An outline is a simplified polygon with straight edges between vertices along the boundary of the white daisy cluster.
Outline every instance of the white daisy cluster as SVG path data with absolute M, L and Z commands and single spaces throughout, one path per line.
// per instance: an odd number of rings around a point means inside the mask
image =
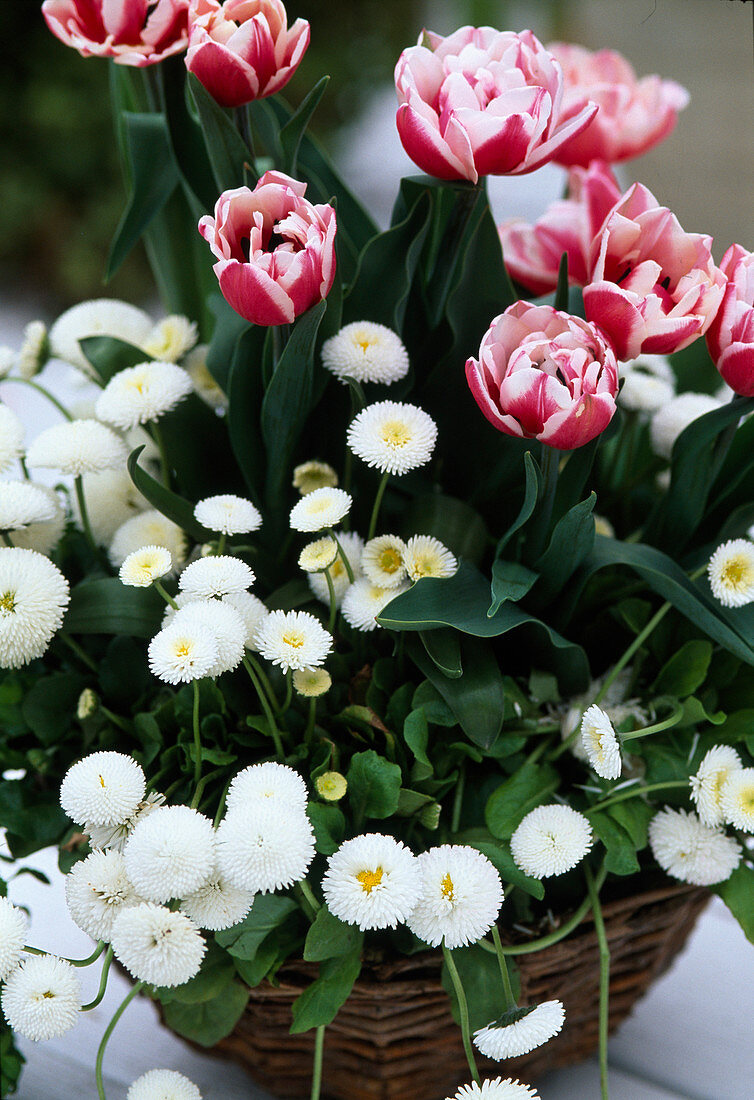
M 21 1035 L 34 1041 L 46 1041 L 63 1035 L 76 1024 L 82 1004 L 81 985 L 75 969 L 70 963 L 53 955 L 33 955 L 25 957 L 11 972 L 3 984 L 1 1000 L 3 1013 L 9 1026 Z
M 26 459 L 30 467 L 49 468 L 77 478 L 86 473 L 98 473 L 104 470 L 121 468 L 125 466 L 127 450 L 122 438 L 109 427 L 93 419 L 86 418 L 57 424 L 42 431 L 32 442 L 27 450 Z
M 675 397 L 675 375 L 668 359 L 662 355 L 644 354 L 638 359 L 620 364 L 620 373 L 623 383 L 617 401 L 623 408 L 646 416 L 656 413 Z
M 0 472 L 4 472 L 18 461 L 24 454 L 24 427 L 17 415 L 6 405 L 0 403 Z
M 228 398 L 210 371 L 208 364 L 209 345 L 203 344 L 196 346 L 186 354 L 182 364 L 189 374 L 195 391 L 202 401 L 215 411 L 219 415 L 224 415 L 228 406 Z M 163 354 L 162 359 L 168 358 Z
M 421 879 L 418 860 L 404 844 L 390 836 L 379 834 L 364 834 L 344 842 L 329 859 L 326 873 L 322 881 L 322 889 L 330 912 L 346 923 L 356 925 L 362 930 L 388 928 L 395 928 L 398 924 L 407 922 L 420 897 Z
M 261 655 L 284 671 L 312 669 L 322 665 L 332 648 L 333 638 L 316 617 L 308 612 L 272 610 L 264 619 L 255 636 L 255 645 Z
M 254 532 L 262 525 L 262 515 L 251 501 L 232 494 L 220 494 L 200 500 L 194 508 L 194 515 L 198 522 L 209 530 L 226 535 L 234 535 Z
M 292 485 L 303 496 L 319 488 L 338 486 L 338 476 L 334 468 L 327 463 L 317 460 L 311 460 L 294 467 Z
M 126 1100 L 202 1100 L 201 1092 L 196 1085 L 183 1075 L 176 1071 L 165 1069 L 153 1069 L 142 1075 L 131 1085 L 127 1094 Z
M 442 943 L 450 949 L 474 943 L 487 933 L 496 921 L 504 898 L 499 874 L 493 864 L 479 850 L 463 845 L 442 845 L 428 850 L 417 857 L 421 876 L 421 886 L 419 899 L 408 920 L 408 926 L 417 937 L 435 948 Z
M 155 324 L 142 346 L 144 351 L 155 360 L 174 363 L 181 359 L 195 347 L 198 337 L 198 329 L 196 323 L 181 315 L 169 315 Z
M 347 325 L 322 345 L 322 363 L 341 383 L 346 384 L 351 379 L 359 383 L 373 383 L 390 384 L 406 376 L 409 369 L 409 357 L 404 345 L 397 334 L 386 326 L 368 321 L 359 321 Z
M 12 532 L 36 523 L 49 522 L 56 517 L 55 497 L 46 492 L 44 488 L 27 481 L 4 481 L 0 482 L 0 531 Z
M 537 807 L 526 815 L 513 833 L 510 843 L 512 856 L 517 866 L 526 874 L 536 879 L 563 874 L 574 867 L 586 856 L 592 845 L 592 831 L 588 819 L 582 814 L 566 805 L 552 804 Z
M 30 322 L 25 326 L 23 340 L 20 348 L 12 363 L 19 377 L 27 380 L 32 378 L 41 371 L 47 361 L 49 354 L 49 344 L 46 324 L 40 320 L 35 320 Z
M 132 515 L 118 526 L 111 538 L 108 553 L 111 564 L 119 569 L 130 554 L 147 546 L 159 546 L 169 551 L 174 566 L 179 566 L 185 561 L 187 550 L 187 542 L 185 534 L 179 526 L 155 509 L 147 508 Z
M 290 514 L 290 525 L 293 530 L 308 533 L 330 529 L 338 525 L 348 513 L 352 504 L 352 497 L 342 489 L 324 486 L 306 493 L 292 508 Z
M 657 455 L 665 459 L 670 460 L 674 444 L 684 429 L 701 416 L 721 407 L 721 403 L 716 397 L 706 394 L 687 392 L 670 399 L 655 412 L 650 421 L 650 439 L 652 448 Z
M 722 829 L 705 825 L 695 814 L 682 809 L 676 810 L 666 807 L 653 818 L 649 825 L 649 841 L 652 852 L 658 864 L 671 876 L 697 886 L 710 886 L 727 880 L 740 862 L 741 848 L 733 838 L 726 835 Z

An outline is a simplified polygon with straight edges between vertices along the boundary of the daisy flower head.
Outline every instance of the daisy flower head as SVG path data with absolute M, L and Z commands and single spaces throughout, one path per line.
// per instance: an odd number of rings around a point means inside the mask
M 754 768 L 749 767 L 732 770 L 722 785 L 720 802 L 724 818 L 726 822 L 747 833 L 754 833 Z
M 371 321 L 359 321 L 344 326 L 337 334 L 326 341 L 322 347 L 322 359 L 324 367 L 345 385 L 350 378 L 361 383 L 371 382 L 389 384 L 404 378 L 409 369 L 409 358 L 405 347 L 397 334 L 385 326 Z
M 246 632 L 245 647 L 254 649 L 254 639 L 259 628 L 269 612 L 263 601 L 251 593 L 244 591 L 227 594 L 222 598 L 221 602 L 229 605 L 235 609 L 241 617 Z
M 424 577 L 446 578 L 454 575 L 458 567 L 457 559 L 440 541 L 432 536 L 424 535 L 415 535 L 408 540 L 404 554 L 404 562 L 410 581 L 415 582 Z
M 61 626 L 70 597 L 68 582 L 58 568 L 46 557 L 34 550 L 15 547 L 2 547 L 0 551 L 0 668 L 17 668 L 44 654 L 53 636 Z
M 228 555 L 212 555 L 195 560 L 185 567 L 179 578 L 179 590 L 194 599 L 220 598 L 234 592 L 246 591 L 254 582 L 256 576 L 249 566 L 240 558 Z
M 209 346 L 204 343 L 193 348 L 185 357 L 182 366 L 189 372 L 195 391 L 202 401 L 220 415 L 224 413 L 228 406 L 228 398 L 210 371 L 207 361 Z
M 153 1069 L 140 1076 L 130 1087 L 125 1100 L 202 1100 L 202 1096 L 198 1087 L 185 1076 L 176 1071 L 167 1069 Z
M 43 488 L 26 481 L 0 481 L 0 531 L 11 531 L 25 527 L 32 523 L 38 523 L 51 520 L 55 517 L 56 509 L 53 501 Z
M 103 851 L 94 851 L 85 859 L 76 863 L 65 877 L 65 890 L 67 906 L 74 923 L 95 940 L 110 941 L 113 924 L 118 914 L 125 906 L 137 904 L 143 900 L 136 892 L 128 876 L 123 856 L 120 852 L 113 850 Z
M 327 669 L 321 668 L 301 669 L 293 671 L 293 686 L 300 695 L 311 698 L 317 697 L 326 693 L 332 685 L 332 679 Z
M 675 442 L 685 428 L 698 418 L 720 407 L 721 403 L 717 398 L 707 394 L 688 392 L 677 396 L 668 401 L 653 415 L 650 424 L 650 439 L 652 448 L 658 456 L 670 460 Z
M 178 405 L 193 389 L 192 381 L 187 371 L 172 362 L 148 361 L 119 371 L 109 381 L 94 404 L 97 418 L 122 430 L 129 430 L 137 425 L 155 422 Z
M 393 599 L 409 586 L 403 585 L 399 587 L 383 588 L 376 585 L 367 577 L 360 577 L 346 590 L 341 606 L 342 615 L 348 624 L 359 631 L 366 632 L 375 630 L 378 625 L 376 618 Z
M 53 324 L 49 333 L 50 352 L 53 356 L 72 364 L 89 375 L 93 372 L 81 349 L 80 340 L 92 336 L 112 336 L 141 349 L 154 326 L 152 318 L 142 310 L 128 303 L 115 299 L 98 299 L 80 303 L 65 311 Z
M 461 845 L 441 845 L 421 853 L 418 858 L 422 881 L 420 898 L 407 923 L 412 932 L 422 940 L 435 948 L 443 943 L 450 949 L 476 942 L 488 932 L 497 919 L 504 897 L 499 874 L 487 857 L 472 847 Z
M 146 900 L 161 903 L 193 893 L 205 883 L 213 872 L 215 855 L 215 834 L 211 821 L 196 810 L 184 805 L 160 806 L 136 824 L 128 839 L 124 851 L 125 869 L 136 891 Z
M 19 376 L 24 379 L 31 379 L 43 368 L 49 356 L 49 344 L 46 325 L 40 319 L 27 324 L 24 330 L 24 338 L 17 358 L 16 365 Z
M 364 834 L 344 842 L 328 860 L 327 869 L 322 881 L 322 888 L 329 911 L 344 922 L 358 926 L 361 930 L 391 928 L 407 921 L 419 898 L 421 883 L 417 859 L 405 845 L 390 836 L 378 834 Z
M 122 853 L 126 843 L 137 823 L 139 821 L 165 802 L 165 796 L 159 792 L 149 792 L 138 804 L 134 812 L 122 821 L 111 825 L 100 825 L 87 821 L 83 821 L 83 830 L 88 834 L 90 847 L 95 850 L 114 850 Z
M 220 494 L 199 500 L 194 509 L 194 516 L 200 524 L 209 530 L 227 535 L 252 533 L 262 526 L 262 515 L 251 501 L 233 494 Z
M 5 471 L 24 455 L 24 427 L 17 415 L 7 406 L 0 403 L 0 472 Z
M 198 329 L 196 324 L 183 315 L 168 315 L 155 324 L 149 335 L 142 345 L 144 351 L 154 359 L 174 363 L 181 358 L 195 346 L 198 338 Z
M 252 891 L 234 886 L 216 872 L 197 890 L 186 896 L 181 903 L 180 910 L 188 915 L 199 928 L 211 931 L 219 931 L 232 927 L 246 917 L 251 909 L 255 896 Z
M 217 861 L 220 874 L 229 884 L 258 893 L 266 893 L 288 887 L 305 876 L 315 854 L 314 835 L 310 822 L 303 810 L 288 807 L 277 800 L 270 800 L 265 804 L 259 803 L 236 808 L 228 813 L 217 830 Z
M 355 532 L 347 532 L 338 535 L 340 547 L 336 559 L 330 567 L 329 572 L 335 594 L 336 606 L 340 607 L 346 591 L 351 583 L 343 556 L 347 558 L 355 579 L 362 575 L 361 560 L 364 543 L 361 537 Z M 326 577 L 321 573 L 309 573 L 307 578 L 310 589 L 319 601 L 329 606 L 330 598 Z
M 402 475 L 429 462 L 436 442 L 437 428 L 432 418 L 424 410 L 411 404 L 388 401 L 382 401 L 366 407 L 352 421 L 347 433 L 347 442 L 350 450 L 369 466 L 377 469 L 384 474 Z
M 696 815 L 683 809 L 677 810 L 667 807 L 653 817 L 649 825 L 649 843 L 655 859 L 665 872 L 678 880 L 699 886 L 709 886 L 727 880 L 740 862 L 741 850 L 737 842 L 718 828 L 712 828 L 703 824 Z
M 715 745 L 704 756 L 695 775 L 690 778 L 692 800 L 695 804 L 697 814 L 704 824 L 712 827 L 721 825 L 726 821 L 722 806 L 722 791 L 726 782 L 733 772 L 740 770 L 743 766 L 737 752 L 729 745 Z
M 478 1085 L 475 1083 L 462 1086 L 453 1097 L 446 1098 L 446 1100 L 540 1100 L 540 1096 L 532 1087 L 511 1078 L 503 1079 L 499 1077 L 494 1079 L 486 1079 Z
M 303 497 L 318 488 L 338 486 L 338 475 L 332 466 L 327 463 L 316 460 L 311 460 L 295 467 L 293 473 L 292 486 L 298 490 Z
M 324 487 L 315 489 L 303 496 L 292 508 L 290 514 L 290 525 L 293 530 L 308 533 L 331 528 L 338 524 L 348 513 L 352 504 L 352 497 L 342 489 L 331 487 Z
M 179 623 L 172 622 L 153 637 L 148 648 L 149 668 L 155 676 L 170 684 L 188 683 L 208 675 L 218 663 L 220 654 L 216 636 L 193 618 Z
M 172 558 L 170 552 L 167 548 L 152 545 L 144 547 L 129 554 L 121 566 L 119 572 L 119 578 L 124 585 L 138 587 L 148 587 L 155 581 L 168 574 L 172 571 Z
M 228 811 L 267 804 L 273 804 L 305 813 L 308 795 L 306 785 L 300 774 L 291 767 L 272 761 L 246 767 L 234 777 L 228 789 L 226 800 L 226 807 Z
M 325 536 L 306 545 L 299 555 L 298 564 L 301 569 L 308 573 L 319 573 L 329 568 L 334 562 L 338 554 L 337 544 L 331 536 Z
M 630 411 L 648 414 L 654 414 L 675 397 L 675 376 L 668 359 L 661 355 L 646 354 L 635 360 L 618 365 L 623 384 L 618 397 L 618 404 Z
M 181 985 L 195 976 L 199 969 L 206 950 L 206 944 L 197 926 L 187 915 L 149 902 L 123 909 L 114 922 L 111 943 L 115 956 L 134 978 L 159 986 L 173 987 Z
M 315 787 L 317 792 L 322 799 L 327 802 L 336 802 L 341 800 L 347 792 L 348 786 L 346 778 L 342 773 L 335 771 L 326 771 L 317 777 L 315 781 Z
M 2 1008 L 7 1022 L 18 1034 L 34 1041 L 45 1041 L 63 1035 L 77 1023 L 82 1002 L 80 981 L 73 966 L 68 962 L 53 955 L 33 955 L 24 959 L 7 978 L 2 991 Z
M 406 545 L 402 539 L 393 535 L 382 535 L 369 540 L 364 547 L 361 563 L 364 573 L 374 585 L 383 588 L 396 588 L 403 584 L 407 575 L 404 560 Z
M 747 539 L 741 538 L 726 541 L 715 550 L 708 563 L 707 572 L 712 593 L 725 607 L 741 607 L 754 601 L 754 544 Z
M 20 961 L 23 948 L 25 944 L 28 925 L 28 920 L 24 911 L 11 903 L 7 897 L 0 896 L 0 982 L 5 981 L 11 972 L 16 968 Z
M 241 614 L 229 603 L 213 599 L 189 601 L 175 613 L 171 623 L 171 628 L 179 629 L 184 625 L 189 629 L 197 629 L 204 630 L 215 639 L 217 647 L 217 659 L 205 675 L 215 677 L 236 668 L 243 659 L 247 636 L 247 629 Z
M 86 822 L 101 825 L 115 825 L 123 822 L 134 813 L 144 797 L 146 786 L 146 778 L 141 767 L 131 756 L 111 751 L 101 751 L 87 755 L 69 768 L 62 781 L 60 793 L 61 806 L 71 820 L 79 824 Z
M 607 779 L 615 779 L 620 776 L 622 768 L 620 746 L 609 716 L 598 706 L 594 704 L 585 711 L 581 723 L 580 734 L 582 746 L 591 766 L 598 775 Z
M 15 531 L 12 541 L 15 547 L 32 550 L 47 556 L 57 545 L 65 530 L 66 516 L 57 492 L 51 487 L 44 485 L 34 485 L 33 487 L 44 495 L 48 501 L 50 518 L 45 520 L 34 521 L 22 528 Z
M 590 850 L 593 841 L 591 827 L 587 818 L 567 805 L 553 804 L 537 807 L 525 816 L 511 837 L 511 850 L 515 863 L 524 873 L 536 878 L 542 878 L 563 874 L 578 864 Z
M 30 467 L 51 468 L 71 476 L 77 477 L 85 473 L 92 473 L 124 466 L 127 458 L 126 448 L 121 438 L 109 427 L 92 419 L 80 419 L 57 424 L 44 430 L 34 439 L 27 451 L 27 461 Z
M 316 617 L 308 612 L 273 610 L 265 618 L 257 633 L 255 640 L 256 646 L 261 655 L 284 671 L 317 667 L 323 663 L 331 650 L 333 641 L 331 634 L 324 628 Z
M 145 546 L 161 546 L 170 552 L 174 566 L 180 566 L 186 558 L 187 544 L 186 537 L 180 527 L 156 510 L 150 509 L 133 515 L 119 526 L 112 537 L 108 553 L 109 558 L 114 568 L 120 568 L 130 553 Z
M 559 1033 L 565 1020 L 564 1006 L 560 1000 L 549 1000 L 538 1005 L 513 1009 L 494 1022 L 475 1032 L 473 1038 L 474 1044 L 483 1055 L 497 1061 L 525 1054 L 542 1045 Z

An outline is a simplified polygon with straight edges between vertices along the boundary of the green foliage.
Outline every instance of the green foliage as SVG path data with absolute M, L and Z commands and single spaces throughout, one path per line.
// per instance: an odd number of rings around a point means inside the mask
M 361 969 L 361 957 L 358 949 L 343 955 L 328 959 L 321 963 L 318 976 L 295 1001 L 292 1007 L 293 1022 L 290 1030 L 291 1034 L 298 1034 L 319 1026 L 330 1024 L 348 997 Z
M 304 960 L 312 962 L 320 962 L 327 959 L 332 959 L 354 954 L 360 951 L 364 935 L 356 926 L 343 923 L 324 906 L 318 911 L 316 918 L 307 935 L 304 947 Z
M 164 1006 L 164 1018 L 168 1026 L 178 1034 L 204 1047 L 212 1047 L 232 1032 L 244 1012 L 249 996 L 248 990 L 239 981 L 228 981 L 219 993 L 197 1002 L 185 1002 L 172 1000 Z
M 505 1007 L 505 996 L 496 956 L 475 945 L 453 950 L 453 956 L 467 999 L 471 1032 L 487 1025 L 501 1015 Z M 447 967 L 443 964 L 442 983 L 449 997 L 454 1018 L 458 1023 L 460 1019 L 455 991 Z M 518 985 L 515 965 L 508 962 L 513 975 L 514 992 Z
M 381 819 L 389 817 L 397 811 L 401 778 L 401 769 L 372 750 L 354 754 L 346 777 L 348 784 L 348 796 L 355 819 L 362 822 L 364 818 L 374 818 Z
M 485 812 L 486 824 L 493 836 L 506 839 L 511 836 L 522 819 L 529 811 L 548 800 L 559 784 L 559 774 L 553 767 L 539 765 L 527 762 L 493 792 L 488 800 Z

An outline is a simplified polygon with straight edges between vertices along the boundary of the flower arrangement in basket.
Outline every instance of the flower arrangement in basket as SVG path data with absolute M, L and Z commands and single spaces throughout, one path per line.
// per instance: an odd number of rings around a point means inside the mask
M 294 111 L 281 94 L 309 44 L 309 24 L 288 22 L 281 0 L 45 0 L 42 11 L 52 32 L 83 55 L 110 58 L 116 129 L 130 196 L 109 256 L 109 275 L 143 237 L 168 314 L 159 322 L 131 305 L 107 299 L 72 307 L 49 328 L 31 324 L 20 353 L 3 352 L 4 398 L 24 384 L 51 396 L 60 420 L 29 439 L 10 406 L 0 405 L 0 666 L 0 816 L 14 857 L 60 842 L 70 915 L 97 943 L 90 959 L 69 961 L 26 943 L 26 914 L 0 896 L 1 1005 L 7 1026 L 36 1041 L 61 1035 L 101 1000 L 114 959 L 136 980 L 104 1035 L 94 1071 L 100 1099 L 106 1042 L 127 1002 L 140 990 L 159 1000 L 169 1026 L 209 1046 L 234 1030 L 253 991 L 276 988 L 290 959 L 311 967 L 292 1008 L 291 1032 L 315 1034 L 308 1096 L 321 1096 L 326 1032 L 368 965 L 438 950 L 468 1063 L 446 1083 L 457 1099 L 535 1097 L 504 1066 L 569 1028 L 560 999 L 522 999 L 514 956 L 559 942 L 592 913 L 601 961 L 599 1032 L 604 1097 L 610 956 L 601 904 L 667 875 L 719 894 L 754 938 L 754 736 L 754 541 L 754 255 L 734 243 L 716 266 L 707 235 L 688 233 L 640 182 L 624 190 L 610 168 L 664 138 L 687 99 L 681 87 L 653 76 L 639 81 L 622 58 L 486 27 L 423 35 L 397 61 L 398 134 L 423 174 L 402 180 L 390 227 L 381 233 L 306 128 L 328 82 L 324 77 Z M 484 177 L 527 173 L 552 160 L 568 169 L 566 194 L 534 224 L 494 222 Z M 156 1068 L 131 1085 L 129 1100 L 200 1097 L 182 1074 Z M 50 357 L 68 362 L 84 384 L 76 414 L 49 394 L 42 369 Z M 77 965 L 101 965 L 100 994 L 82 1006 Z M 4 1032 L 3 1095 L 14 1092 L 19 1063 Z M 503 1064 L 482 1082 L 477 1055 Z

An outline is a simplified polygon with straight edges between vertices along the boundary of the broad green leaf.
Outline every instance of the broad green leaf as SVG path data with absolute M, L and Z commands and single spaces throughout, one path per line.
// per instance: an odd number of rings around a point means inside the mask
M 458 679 L 463 673 L 463 667 L 458 633 L 449 629 L 438 629 L 420 633 L 420 637 L 427 653 L 439 670 L 447 677 L 451 679 Z
M 320 962 L 324 960 L 350 955 L 362 951 L 363 933 L 354 925 L 344 923 L 332 914 L 324 905 L 318 912 L 316 917 L 308 932 L 304 948 L 304 960 L 312 962 Z
M 259 326 L 248 326 L 237 335 L 226 375 L 226 392 L 229 400 L 228 429 L 232 450 L 249 492 L 254 499 L 260 500 L 264 486 L 265 466 L 264 448 L 258 425 L 264 393 L 262 373 L 262 361 L 265 330 Z M 221 369 L 220 363 L 216 369 Z
M 529 811 L 542 804 L 557 790 L 560 782 L 559 773 L 548 765 L 542 765 L 526 762 L 511 776 L 492 792 L 488 800 L 485 810 L 485 818 L 488 829 L 497 838 L 506 839 L 510 838 L 520 822 Z
M 234 492 L 239 488 L 238 475 L 227 436 L 218 426 L 221 422 L 213 410 L 193 392 L 177 406 L 160 419 L 160 430 L 178 491 L 197 499 L 216 493 L 220 487 L 227 492 Z M 208 454 L 213 461 L 207 461 Z
M 343 812 L 336 806 L 319 802 L 309 802 L 307 812 L 315 834 L 316 846 L 317 851 L 324 855 L 331 855 L 336 851 L 345 838 L 346 824 Z
M 746 937 L 750 942 L 754 943 L 754 869 L 742 862 L 726 881 L 711 888 L 724 902 L 740 925 Z
M 403 524 L 403 532 L 406 538 L 416 534 L 430 535 L 437 538 L 457 556 L 475 564 L 480 562 L 486 550 L 488 542 L 487 528 L 479 513 L 465 501 L 440 493 L 430 493 L 416 497 L 407 507 Z
M 656 695 L 667 695 L 682 699 L 692 694 L 705 682 L 713 652 L 713 646 L 709 641 L 691 640 L 683 645 L 664 665 L 651 688 L 652 693 Z
M 153 589 L 140 589 L 124 586 L 117 577 L 82 581 L 72 589 L 70 602 L 62 627 L 71 634 L 124 634 L 142 638 L 151 638 L 159 629 L 165 605 Z
M 453 950 L 453 957 L 467 1000 L 471 1031 L 482 1028 L 500 1016 L 505 1008 L 506 1001 L 496 955 L 474 945 Z M 450 999 L 454 1019 L 458 1022 L 460 1018 L 454 988 L 447 968 L 443 964 L 441 981 Z M 509 958 L 507 962 L 515 993 L 519 985 L 517 969 Z
M 534 565 L 540 577 L 534 597 L 536 604 L 546 606 L 562 588 L 591 551 L 595 540 L 595 526 L 592 514 L 596 500 L 596 494 L 592 493 L 589 497 L 569 510 L 556 524 L 546 550 Z
M 416 780 L 426 778 L 433 773 L 433 766 L 427 755 L 429 735 L 427 715 L 424 707 L 411 711 L 404 721 L 403 734 L 406 744 L 413 754 L 417 762 L 411 776 Z M 415 774 L 418 767 L 419 773 Z
M 498 871 L 503 882 L 519 887 L 532 896 L 540 900 L 544 899 L 545 891 L 542 881 L 527 875 L 519 869 L 512 856 L 509 843 L 492 838 L 486 830 L 481 829 L 465 830 L 457 838 L 457 843 L 467 844 L 475 848 L 488 858 Z
M 79 344 L 83 354 L 94 369 L 103 385 L 106 385 L 115 374 L 124 369 L 144 362 L 150 358 L 141 348 L 111 336 L 91 336 L 80 339 Z
M 57 672 L 37 679 L 24 697 L 22 707 L 23 717 L 31 730 L 43 745 L 53 745 L 62 740 L 69 731 L 74 717 L 79 696 L 86 683 L 85 678 L 71 672 Z
M 540 469 L 530 451 L 525 451 L 523 458 L 525 485 L 524 498 L 519 512 L 516 518 L 499 541 L 496 552 L 499 557 L 505 547 L 515 533 L 523 527 L 532 515 L 541 490 L 542 478 Z
M 320 965 L 319 975 L 297 999 L 292 1006 L 293 1023 L 290 1029 L 290 1034 L 297 1034 L 322 1025 L 330 1024 L 341 1007 L 346 1001 L 361 970 L 361 960 L 360 949 L 350 954 L 326 960 Z
M 188 75 L 182 58 L 172 57 L 163 61 L 160 66 L 160 101 L 161 115 L 166 123 L 174 160 L 179 172 L 185 196 L 197 215 L 213 210 L 218 192 L 201 125 L 188 101 Z M 237 186 L 243 182 L 242 178 L 230 186 Z
M 135 486 L 152 505 L 156 509 L 179 526 L 197 542 L 202 543 L 214 537 L 212 533 L 202 526 L 194 517 L 194 506 L 182 497 L 167 488 L 139 466 L 138 459 L 144 447 L 143 445 L 135 449 L 129 456 L 127 465 L 129 474 Z
M 330 76 L 323 76 L 306 96 L 295 112 L 280 130 L 279 136 L 284 158 L 284 171 L 296 178 L 298 152 L 305 132 L 330 80 Z
M 397 817 L 409 817 L 418 813 L 435 801 L 432 796 L 409 788 L 402 787 L 399 792 L 399 798 L 396 813 Z
M 690 695 L 683 703 L 683 718 L 678 725 L 679 729 L 704 722 L 717 726 L 726 721 L 726 715 L 723 711 L 710 713 L 699 699 Z M 754 711 L 751 715 L 754 719 Z
M 229 929 L 215 933 L 216 942 L 232 956 L 248 960 L 252 960 L 259 946 L 269 933 L 283 924 L 288 917 L 298 909 L 297 904 L 290 898 L 273 894 L 258 894 L 255 899 L 251 911 L 244 920 Z
M 496 558 L 493 564 L 491 585 L 492 601 L 486 615 L 491 619 L 503 603 L 509 601 L 516 603 L 528 593 L 539 577 L 538 573 L 517 562 Z
M 220 995 L 232 983 L 236 973 L 233 959 L 223 950 L 210 940 L 207 946 L 207 950 L 199 971 L 193 978 L 177 987 L 158 987 L 156 993 L 162 1003 L 177 1002 L 184 1004 L 195 1004 L 212 999 Z
M 245 181 L 245 166 L 252 162 L 252 155 L 226 112 L 205 89 L 193 73 L 187 73 L 187 84 L 199 117 L 207 153 L 217 187 L 218 193 L 242 186 Z
M 569 288 L 568 283 L 568 254 L 565 250 L 562 254 L 559 265 L 557 283 L 553 305 L 556 310 L 563 311 L 568 311 Z
M 503 678 L 496 660 L 489 647 L 474 638 L 465 638 L 462 643 L 461 656 L 465 672 L 460 678 L 449 679 L 411 638 L 406 650 L 420 670 L 434 686 L 450 708 L 469 739 L 476 745 L 487 750 L 493 746 L 502 729 L 504 713 L 504 689 Z
M 402 780 L 400 766 L 391 763 L 371 749 L 353 755 L 347 775 L 349 801 L 355 813 L 360 819 L 364 817 L 381 819 L 389 817 L 397 810 L 400 789 Z
M 630 875 L 638 872 L 640 868 L 636 854 L 636 846 L 626 830 L 608 814 L 600 812 L 590 812 L 588 818 L 596 835 L 605 847 L 606 851 L 605 865 L 608 871 L 617 875 Z
M 457 724 L 457 719 L 448 705 L 430 681 L 425 680 L 417 687 L 412 699 L 412 706 L 415 710 L 420 708 L 425 713 L 427 722 L 444 727 L 451 728 Z
M 635 850 L 639 851 L 646 847 L 648 842 L 648 825 L 655 814 L 657 808 L 639 798 L 627 799 L 612 806 L 606 811 L 606 815 L 615 820 L 624 829 L 631 839 Z
M 6 839 L 12 855 L 21 858 L 29 853 L 59 841 L 70 825 L 70 821 L 60 806 L 58 789 L 51 791 L 40 791 L 30 775 L 26 781 L 12 781 L 0 780 L 0 826 L 8 830 Z
M 227 397 L 229 390 L 229 379 L 231 367 L 238 343 L 241 337 L 252 328 L 251 324 L 234 311 L 219 292 L 209 298 L 209 307 L 215 319 L 215 324 L 207 355 L 207 366 L 210 373 L 220 388 Z M 264 335 L 262 331 L 259 340 L 260 345 Z
M 198 1003 L 182 1003 L 178 1001 L 172 1001 L 164 1006 L 164 1017 L 168 1026 L 178 1034 L 204 1047 L 212 1047 L 232 1032 L 245 1009 L 249 996 L 249 991 L 239 981 L 232 981 L 225 986 L 219 994 Z

